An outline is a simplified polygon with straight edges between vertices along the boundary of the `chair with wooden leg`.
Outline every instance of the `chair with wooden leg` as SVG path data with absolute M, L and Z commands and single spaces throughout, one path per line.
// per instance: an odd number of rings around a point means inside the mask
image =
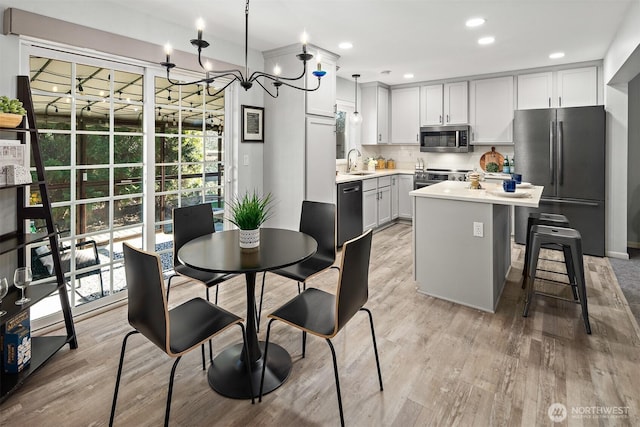
M 164 425 L 168 426 L 174 378 L 177 366 L 183 355 L 194 349 L 234 325 L 238 325 L 242 331 L 246 360 L 246 366 L 250 366 L 248 356 L 245 329 L 241 318 L 201 298 L 192 298 L 169 311 L 164 286 L 160 257 L 155 254 L 142 251 L 124 243 L 125 274 L 128 291 L 128 321 L 134 329 L 125 335 L 122 346 L 115 385 L 109 424 L 113 425 L 127 341 L 131 335 L 140 333 L 169 356 L 176 359 L 171 369 L 165 413 Z M 251 378 L 249 375 L 248 390 L 252 390 Z
M 302 331 L 303 337 L 302 356 L 305 357 L 305 343 L 307 334 L 311 334 L 325 339 L 331 351 L 333 363 L 341 425 L 345 426 L 335 349 L 331 341 L 358 311 L 364 311 L 368 314 L 369 318 L 380 389 L 383 390 L 383 385 L 374 329 L 372 313 L 364 306 L 368 299 L 368 276 L 372 236 L 371 229 L 364 234 L 344 244 L 342 252 L 342 259 L 336 295 L 314 288 L 308 288 L 269 315 L 264 354 L 264 360 L 267 360 L 268 354 L 270 333 L 273 322 L 279 320 Z M 262 401 L 262 389 L 264 382 L 265 371 L 263 368 L 261 380 L 259 401 Z

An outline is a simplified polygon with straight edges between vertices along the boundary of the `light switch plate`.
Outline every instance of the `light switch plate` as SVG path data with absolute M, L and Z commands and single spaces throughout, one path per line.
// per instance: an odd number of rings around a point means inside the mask
M 244 154 L 243 159 L 243 164 L 244 166 L 248 166 L 249 164 L 249 156 L 248 154 Z

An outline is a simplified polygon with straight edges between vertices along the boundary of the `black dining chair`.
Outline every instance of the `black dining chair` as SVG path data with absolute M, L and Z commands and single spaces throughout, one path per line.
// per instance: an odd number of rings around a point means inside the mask
M 301 291 L 300 284 L 305 290 L 307 280 L 320 273 L 331 268 L 340 269 L 333 265 L 336 258 L 336 209 L 335 204 L 311 201 L 303 201 L 300 222 L 299 231 L 309 235 L 317 241 L 317 252 L 309 258 L 301 262 L 285 268 L 271 271 L 273 273 L 289 279 L 296 280 L 298 285 L 298 295 Z M 259 326 L 264 294 L 265 280 L 267 272 L 263 272 L 261 292 L 257 317 L 258 331 Z
M 366 311 L 369 317 L 374 351 L 377 367 L 380 390 L 384 391 L 377 348 L 372 314 L 370 310 L 364 307 L 368 299 L 368 276 L 372 236 L 371 229 L 362 235 L 345 243 L 343 247 L 341 266 L 336 295 L 314 288 L 308 288 L 269 315 L 270 320 L 268 324 L 264 352 L 264 361 L 261 379 L 259 402 L 262 398 L 266 362 L 268 355 L 270 331 L 273 321 L 278 320 L 302 331 L 302 357 L 305 357 L 306 337 L 308 333 L 325 339 L 330 348 L 332 355 L 337 394 L 341 425 L 344 426 L 344 420 L 337 364 L 335 350 L 331 341 L 358 311 Z
M 241 318 L 201 298 L 192 298 L 169 311 L 165 292 L 160 258 L 156 254 L 143 251 L 124 243 L 125 274 L 128 291 L 128 321 L 134 329 L 125 335 L 122 345 L 110 417 L 109 426 L 113 424 L 127 341 L 131 335 L 140 333 L 169 356 L 176 359 L 171 369 L 166 406 L 164 425 L 168 426 L 174 378 L 177 366 L 183 355 L 201 345 L 233 325 L 238 325 L 242 331 L 246 368 L 250 366 L 248 355 L 245 329 Z M 251 379 L 249 375 L 249 386 L 252 391 Z
M 175 274 L 169 277 L 167 287 L 167 300 L 169 296 L 171 280 L 176 277 L 183 276 L 197 281 L 206 286 L 206 298 L 210 301 L 209 291 L 211 287 L 216 287 L 214 303 L 218 304 L 218 289 L 217 285 L 235 276 L 234 274 L 216 273 L 212 273 L 199 270 L 186 266 L 179 262 L 177 254 L 184 244 L 198 237 L 215 232 L 213 214 L 211 204 L 206 203 L 197 205 L 173 208 L 173 261 Z
M 215 232 L 214 221 L 211 204 L 206 203 L 197 205 L 181 207 L 173 209 L 173 261 L 175 274 L 169 277 L 167 285 L 167 301 L 169 297 L 171 282 L 173 278 L 182 276 L 202 283 L 206 288 L 206 300 L 210 301 L 210 289 L 215 286 L 215 296 L 214 303 L 218 305 L 218 285 L 223 282 L 236 276 L 233 274 L 217 273 L 207 272 L 189 267 L 179 262 L 177 254 L 184 244 L 198 237 Z M 209 348 L 209 357 L 211 362 L 213 359 L 213 352 L 211 342 Z M 203 346 L 202 355 L 202 368 L 205 369 L 206 365 Z

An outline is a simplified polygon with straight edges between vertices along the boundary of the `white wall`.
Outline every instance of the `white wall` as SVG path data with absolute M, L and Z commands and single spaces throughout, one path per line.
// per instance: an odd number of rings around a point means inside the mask
M 628 177 L 628 182 L 627 197 L 628 203 L 627 234 L 628 245 L 636 248 L 640 248 L 640 170 L 637 166 L 640 155 L 640 73 L 628 84 L 628 157 L 627 161 Z
M 628 173 L 627 169 L 628 155 L 628 125 L 629 115 L 628 90 L 627 86 L 629 81 L 640 72 L 640 64 L 635 60 L 640 43 L 640 0 L 631 3 L 625 18 L 607 52 L 603 61 L 605 89 L 605 108 L 607 112 L 607 207 L 606 211 L 607 225 L 607 256 L 627 258 L 627 215 L 627 201 Z

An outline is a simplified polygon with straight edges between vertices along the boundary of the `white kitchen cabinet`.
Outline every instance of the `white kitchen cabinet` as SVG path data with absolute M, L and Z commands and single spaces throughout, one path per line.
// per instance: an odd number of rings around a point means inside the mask
M 468 81 L 425 86 L 421 87 L 420 100 L 421 109 L 420 116 L 420 120 L 421 126 L 465 124 L 468 123 Z
M 322 117 L 307 116 L 306 121 L 306 163 L 305 167 L 306 171 L 305 183 L 306 191 L 306 199 L 310 200 L 330 203 L 334 203 L 335 197 L 335 176 L 326 172 L 335 170 L 335 154 L 333 157 L 326 155 L 327 148 L 335 139 L 335 119 Z
M 413 214 L 411 197 L 409 196 L 409 192 L 413 191 L 413 175 L 399 175 L 398 184 L 398 217 L 400 218 L 411 219 Z
M 420 125 L 424 126 L 443 125 L 443 84 L 438 84 L 436 85 L 422 86 L 420 89 Z
M 551 72 L 518 75 L 517 109 L 528 109 L 584 106 L 597 105 L 597 66 L 569 69 Z
M 363 181 L 363 231 L 383 225 L 391 221 L 392 210 L 391 181 L 391 176 L 367 179 Z
M 318 50 L 314 53 L 314 57 L 307 65 L 307 88 L 313 88 L 317 87 L 318 78 L 314 76 L 312 72 L 317 69 L 318 60 L 319 56 L 322 70 L 327 71 L 327 74 L 321 78 L 321 84 L 318 90 L 307 93 L 306 100 L 306 110 L 307 114 L 335 117 L 336 91 L 336 84 L 337 60 L 333 55 L 325 51 Z
M 362 117 L 362 145 L 385 144 L 389 143 L 389 89 L 384 86 L 380 86 L 377 82 L 372 85 L 362 85 L 361 109 Z
M 392 175 L 391 178 L 391 220 L 398 218 L 399 214 L 399 175 Z
M 553 91 L 553 72 L 543 72 L 541 73 L 527 74 L 517 76 L 517 109 L 529 109 L 550 108 L 552 105 Z
M 514 111 L 513 76 L 494 78 L 471 81 L 470 106 L 470 120 L 472 135 L 472 144 L 513 144 L 513 121 Z
M 597 105 L 597 66 L 575 69 L 561 70 L 557 72 L 557 107 L 569 107 Z
M 393 89 L 391 92 L 391 143 L 402 144 L 419 144 L 420 118 L 420 87 L 412 87 L 410 88 Z
M 444 84 L 444 95 L 443 99 L 444 109 L 444 125 L 461 124 L 468 124 L 468 84 L 467 80 L 462 82 L 450 83 Z

